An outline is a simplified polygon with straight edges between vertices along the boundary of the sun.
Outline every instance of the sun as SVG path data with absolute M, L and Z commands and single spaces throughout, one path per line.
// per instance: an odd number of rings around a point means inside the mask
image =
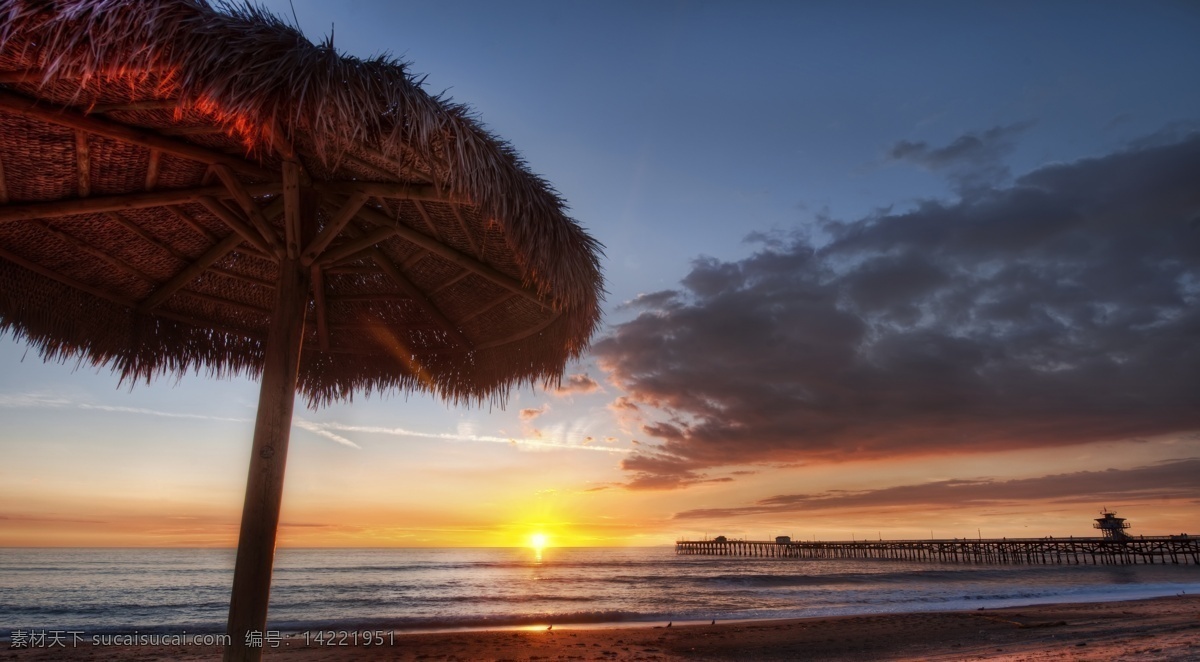
M 529 541 L 532 548 L 539 551 L 546 547 L 548 544 L 548 537 L 544 534 L 539 532 L 531 535 Z

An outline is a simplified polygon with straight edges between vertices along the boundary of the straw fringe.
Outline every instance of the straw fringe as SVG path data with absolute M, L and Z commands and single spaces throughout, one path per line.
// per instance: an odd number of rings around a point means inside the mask
M 467 106 L 427 93 L 404 63 L 385 55 L 363 60 L 337 54 L 329 39 L 314 45 L 297 30 L 255 5 L 209 4 L 192 0 L 0 0 L 0 54 L 41 73 L 42 88 L 75 80 L 77 98 L 93 98 L 89 90 L 125 85 L 130 98 L 145 98 L 148 85 L 155 97 L 177 99 L 176 118 L 201 114 L 241 140 L 247 154 L 265 163 L 278 164 L 277 137 L 308 148 L 329 172 L 336 172 L 351 155 L 376 152 L 398 166 L 396 181 L 411 181 L 410 165 L 431 175 L 435 187 L 472 202 L 481 223 L 500 230 L 524 285 L 546 298 L 559 318 L 537 334 L 498 347 L 468 352 L 449 352 L 436 340 L 410 347 L 408 359 L 319 352 L 306 342 L 300 388 L 313 406 L 383 390 L 430 390 L 456 402 L 502 402 L 511 387 L 529 384 L 556 385 L 567 360 L 580 356 L 599 324 L 603 282 L 600 266 L 601 246 L 567 215 L 564 201 L 545 180 L 531 172 L 512 146 L 486 131 Z M 142 315 L 72 289 L 0 260 L 0 329 L 35 344 L 47 359 L 73 359 L 114 366 L 127 380 L 148 380 L 159 374 L 205 370 L 212 375 L 257 374 L 261 367 L 261 331 L 250 317 L 234 315 L 223 328 L 203 328 L 159 316 Z

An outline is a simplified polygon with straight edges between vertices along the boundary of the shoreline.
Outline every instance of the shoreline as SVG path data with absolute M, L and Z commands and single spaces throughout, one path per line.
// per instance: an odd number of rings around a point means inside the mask
M 270 626 L 270 631 L 285 637 L 302 637 L 305 633 L 330 632 L 388 632 L 397 638 L 411 635 L 470 634 L 489 632 L 520 632 L 545 630 L 549 625 L 558 630 L 611 630 L 653 628 L 673 623 L 675 627 L 710 625 L 710 617 L 672 617 L 668 615 L 654 618 L 639 617 L 615 620 L 571 620 L 569 614 L 566 620 L 528 617 L 483 619 L 465 624 L 396 624 L 394 619 L 381 618 L 364 621 L 319 622 L 308 625 L 287 624 Z M 872 611 L 857 611 L 716 618 L 717 623 L 725 625 L 876 617 L 922 613 L 950 613 L 1001 610 L 1019 608 L 1031 609 L 1043 606 L 1073 604 L 1079 605 L 1142 601 L 1196 595 L 1200 593 L 1150 591 L 1145 594 L 1114 596 L 1110 594 L 1092 595 L 1084 599 L 1065 599 L 1061 596 L 1037 598 L 1030 602 L 1011 598 L 1002 600 L 1003 604 L 984 604 L 978 607 L 961 603 L 954 606 Z M 158 627 L 108 627 L 87 630 L 85 638 L 136 635 L 151 637 L 177 636 L 181 633 L 194 637 L 211 637 L 223 634 L 221 625 L 207 629 L 193 625 L 182 628 Z M 0 651 L 6 650 L 11 639 L 11 632 L 0 630 Z M 50 633 L 51 628 L 41 628 Z
M 768 620 L 729 621 L 712 624 L 630 624 L 540 627 L 529 626 L 500 629 L 414 633 L 399 632 L 382 646 L 306 645 L 294 636 L 267 650 L 264 658 L 299 662 L 357 660 L 824 660 L 838 662 L 863 659 L 890 660 L 1200 660 L 1200 596 L 1180 595 L 1129 601 L 1045 604 L 964 611 L 910 612 Z M 208 661 L 221 659 L 220 647 L 190 646 L 86 646 L 71 648 L 0 649 L 1 660 L 128 660 L 139 662 L 166 660 Z

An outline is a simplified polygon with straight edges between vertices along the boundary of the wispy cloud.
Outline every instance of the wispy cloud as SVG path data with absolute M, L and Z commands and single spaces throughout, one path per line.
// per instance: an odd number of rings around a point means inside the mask
M 160 417 L 242 423 L 249 422 L 253 419 L 241 417 L 224 417 L 199 414 L 171 412 L 140 408 L 79 403 L 73 406 L 79 409 L 101 411 L 113 413 L 125 413 Z
M 630 453 L 628 449 L 588 445 L 585 435 L 557 434 L 555 438 L 507 437 L 478 434 L 472 424 L 462 423 L 455 432 L 437 433 L 423 432 L 399 428 L 348 425 L 336 422 L 317 422 L 297 417 L 293 422 L 293 426 L 348 448 L 361 449 L 360 445 L 340 433 L 378 434 L 401 437 L 436 439 L 457 442 L 475 442 L 508 444 L 532 450 L 566 449 L 618 453 Z M 36 392 L 30 393 L 0 394 L 0 408 L 15 409 L 73 409 L 169 418 L 241 423 L 253 422 L 251 418 L 225 417 L 191 413 L 173 412 L 142 408 L 82 403 L 58 396 Z
M 76 409 L 169 418 L 245 423 L 253 420 L 245 417 L 225 417 L 191 413 L 173 412 L 142 408 L 94 404 L 74 401 L 63 397 L 34 392 L 30 393 L 0 394 L 0 408 L 17 409 Z
M 537 450 L 559 449 L 593 451 L 612 453 L 629 453 L 628 449 L 599 446 L 584 445 L 582 436 L 578 441 L 537 438 L 507 437 L 479 434 L 464 430 L 452 433 L 442 433 L 424 432 L 400 428 L 351 425 L 335 422 L 317 422 L 298 420 L 295 424 L 315 433 L 350 432 L 364 434 L 376 434 L 399 437 L 431 439 L 458 442 L 471 442 L 504 444 Z
M 227 417 L 202 414 L 166 411 L 144 408 L 95 404 L 76 402 L 66 398 L 42 393 L 18 393 L 16 394 L 0 394 L 0 408 L 19 409 L 73 409 L 176 419 L 199 420 L 219 422 L 248 423 L 254 419 L 243 417 Z M 298 419 L 293 422 L 294 427 L 308 431 L 339 444 L 357 449 L 362 448 L 352 441 L 327 430 L 318 427 L 309 421 Z
M 27 408 L 62 408 L 72 406 L 72 402 L 60 397 L 37 392 L 31 393 L 0 394 L 0 408 L 22 409 Z
M 302 419 L 297 419 L 293 421 L 293 426 L 310 432 L 345 446 L 361 450 L 361 446 L 352 441 L 329 430 L 321 427 L 321 424 Z

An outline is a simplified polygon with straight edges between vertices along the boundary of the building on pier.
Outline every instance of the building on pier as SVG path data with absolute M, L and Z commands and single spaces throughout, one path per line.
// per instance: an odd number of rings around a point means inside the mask
M 1114 512 L 1103 509 L 1101 518 L 1096 518 L 1092 527 L 1101 531 L 1105 539 L 1114 540 L 1129 540 L 1132 538 L 1124 531 L 1130 527 L 1125 518 L 1118 518 Z

